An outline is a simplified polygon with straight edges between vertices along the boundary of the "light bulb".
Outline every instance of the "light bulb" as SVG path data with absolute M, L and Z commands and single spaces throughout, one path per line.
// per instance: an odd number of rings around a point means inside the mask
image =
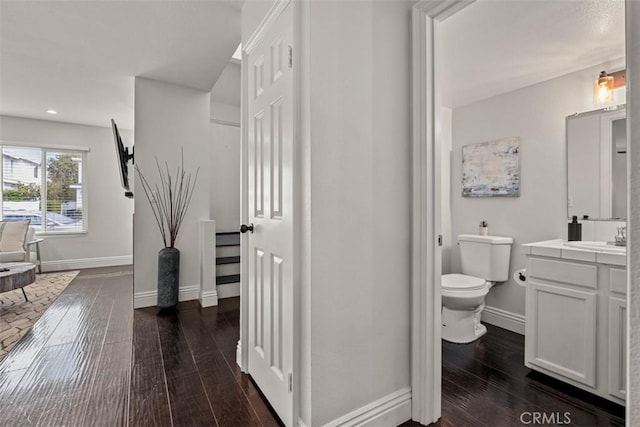
M 597 103 L 605 103 L 613 101 L 613 88 L 614 78 L 603 71 L 600 75 L 598 79 L 595 83 L 594 90 L 594 101 Z
M 607 83 L 600 85 L 599 84 L 598 95 L 598 100 L 603 103 L 609 101 L 611 97 L 611 93 L 606 84 Z

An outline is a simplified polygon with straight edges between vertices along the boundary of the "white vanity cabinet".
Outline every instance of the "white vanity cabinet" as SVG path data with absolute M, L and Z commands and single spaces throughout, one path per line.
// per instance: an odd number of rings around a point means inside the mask
M 538 247 L 533 244 L 523 246 L 527 255 L 526 319 L 525 338 L 525 366 L 566 382 L 617 403 L 624 404 L 625 393 L 626 347 L 626 273 L 624 256 L 612 256 L 608 253 L 598 259 L 597 252 L 562 248 L 562 243 L 554 242 L 555 248 L 549 246 L 549 242 L 541 242 Z

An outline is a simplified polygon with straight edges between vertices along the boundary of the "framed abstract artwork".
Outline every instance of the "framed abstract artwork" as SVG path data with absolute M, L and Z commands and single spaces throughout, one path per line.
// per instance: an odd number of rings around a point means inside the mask
M 462 147 L 462 196 L 479 198 L 486 197 L 520 197 L 520 151 L 521 141 L 519 137 L 511 137 L 498 140 L 469 145 Z

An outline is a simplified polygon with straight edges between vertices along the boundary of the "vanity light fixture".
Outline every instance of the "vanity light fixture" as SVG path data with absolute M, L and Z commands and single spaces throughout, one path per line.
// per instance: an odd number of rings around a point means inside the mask
M 52 109 L 50 109 L 46 111 L 48 114 L 55 115 L 57 114 L 57 111 Z
M 595 84 L 594 91 L 594 98 L 596 103 L 605 103 L 613 101 L 613 89 L 624 86 L 626 82 L 626 70 L 621 70 L 610 74 L 605 71 L 601 72 Z

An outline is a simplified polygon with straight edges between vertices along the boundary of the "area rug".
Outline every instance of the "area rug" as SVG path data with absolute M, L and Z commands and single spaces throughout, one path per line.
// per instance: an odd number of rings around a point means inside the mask
M 32 284 L 25 287 L 29 302 L 25 301 L 22 291 L 18 289 L 0 294 L 0 362 L 11 349 L 30 329 L 51 304 L 71 282 L 80 271 L 66 271 L 36 275 L 36 281 Z

